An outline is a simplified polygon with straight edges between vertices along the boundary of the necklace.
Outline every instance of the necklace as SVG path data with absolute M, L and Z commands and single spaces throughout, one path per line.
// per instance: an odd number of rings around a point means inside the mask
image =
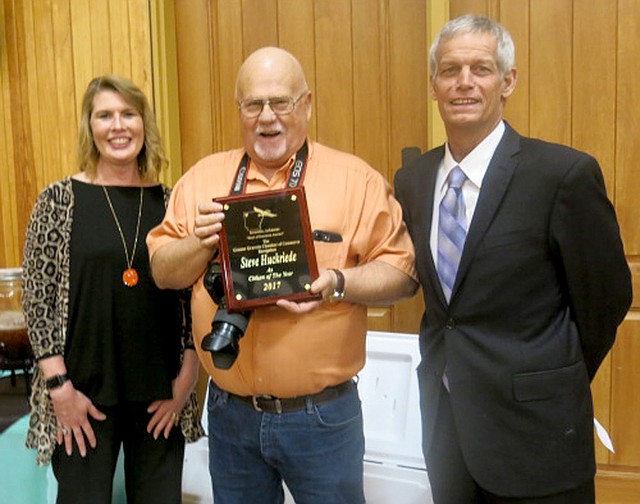
M 143 204 L 143 196 L 144 192 L 143 187 L 140 187 L 140 199 L 137 222 L 135 237 L 132 250 L 131 257 L 129 255 L 124 235 L 119 221 L 105 185 L 102 186 L 102 187 L 112 214 L 116 223 L 122 242 L 124 248 L 127 265 L 127 269 L 122 273 L 122 282 L 128 287 L 134 287 L 137 285 L 139 278 L 137 271 L 132 266 L 136 251 L 139 234 Z

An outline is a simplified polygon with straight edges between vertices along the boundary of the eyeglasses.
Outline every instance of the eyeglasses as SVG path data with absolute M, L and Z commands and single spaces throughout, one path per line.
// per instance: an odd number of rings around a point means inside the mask
M 268 104 L 273 113 L 280 116 L 290 114 L 301 99 L 307 96 L 308 91 L 306 91 L 296 99 L 289 97 L 274 97 L 266 99 L 251 99 L 238 102 L 238 107 L 245 118 L 256 118 L 262 113 L 264 106 Z

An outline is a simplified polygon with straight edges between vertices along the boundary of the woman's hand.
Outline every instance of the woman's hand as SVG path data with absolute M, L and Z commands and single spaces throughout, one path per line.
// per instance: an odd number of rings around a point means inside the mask
M 151 403 L 147 410 L 148 412 L 153 414 L 147 426 L 147 432 L 152 433 L 154 439 L 158 439 L 161 434 L 168 438 L 173 427 L 178 425 L 181 412 L 195 386 L 198 375 L 198 358 L 194 349 L 186 349 L 184 355 L 182 367 L 177 377 L 172 383 L 172 400 L 157 400 Z
M 49 392 L 53 405 L 55 414 L 59 427 L 57 434 L 58 445 L 64 442 L 66 454 L 71 456 L 73 449 L 73 440 L 75 439 L 80 455 L 85 458 L 87 450 L 86 441 L 94 449 L 97 444 L 94 432 L 88 417 L 101 421 L 106 419 L 106 415 L 97 409 L 86 395 L 74 388 L 71 381 L 67 381 L 60 387 Z

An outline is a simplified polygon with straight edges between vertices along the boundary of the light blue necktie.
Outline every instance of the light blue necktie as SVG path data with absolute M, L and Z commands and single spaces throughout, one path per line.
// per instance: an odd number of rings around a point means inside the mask
M 440 204 L 439 211 L 438 242 L 437 268 L 440 281 L 447 301 L 449 301 L 455 281 L 466 237 L 467 226 L 465 213 L 466 209 L 462 193 L 462 186 L 467 177 L 459 166 L 455 166 L 448 175 L 448 188 Z

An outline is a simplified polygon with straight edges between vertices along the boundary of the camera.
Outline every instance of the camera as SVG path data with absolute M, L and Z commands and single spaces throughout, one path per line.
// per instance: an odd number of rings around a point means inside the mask
M 211 353 L 214 366 L 220 369 L 229 369 L 235 361 L 239 352 L 239 340 L 243 336 L 249 322 L 251 312 L 247 311 L 236 313 L 228 313 L 226 306 L 224 281 L 219 263 L 210 263 L 204 278 L 204 285 L 212 300 L 219 306 L 213 318 L 211 332 L 205 336 L 201 343 L 201 348 Z

